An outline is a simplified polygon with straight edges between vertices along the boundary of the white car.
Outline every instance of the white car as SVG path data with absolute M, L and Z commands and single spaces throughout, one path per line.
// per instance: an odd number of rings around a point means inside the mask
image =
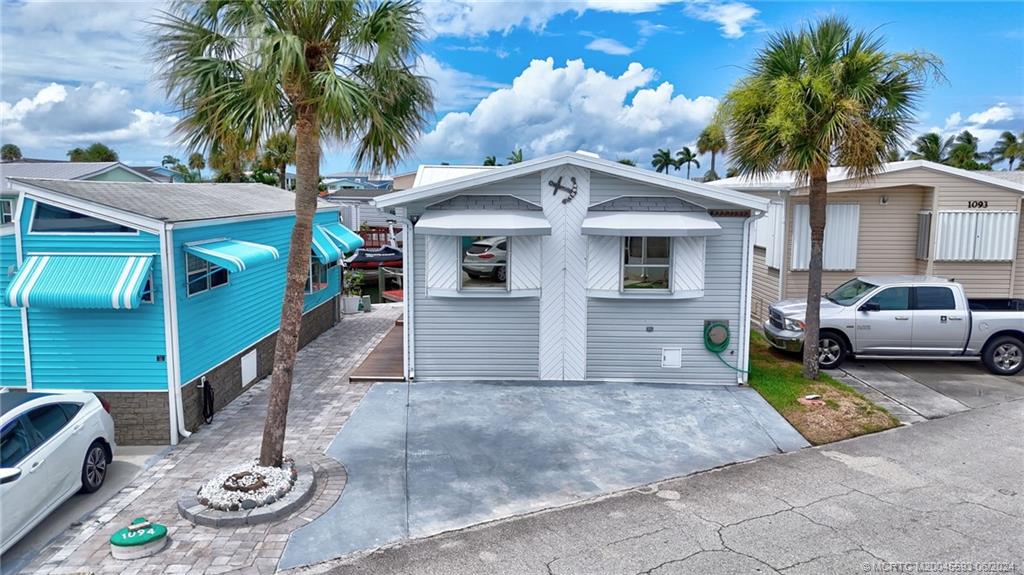
M 489 277 L 499 282 L 504 282 L 506 278 L 507 250 L 507 238 L 502 236 L 479 239 L 473 242 L 465 252 L 463 257 L 462 268 L 471 279 L 478 279 L 485 276 Z
M 5 552 L 62 503 L 77 492 L 93 493 L 102 486 L 116 447 L 113 421 L 109 413 L 109 405 L 90 393 L 49 394 L 10 391 L 0 393 L 0 507 L 2 514 L 0 521 L 0 553 Z

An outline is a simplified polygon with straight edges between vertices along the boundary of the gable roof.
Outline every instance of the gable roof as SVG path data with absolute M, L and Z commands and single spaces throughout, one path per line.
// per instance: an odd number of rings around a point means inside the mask
M 424 186 L 465 176 L 476 174 L 495 169 L 498 166 L 436 165 L 420 165 L 416 171 L 412 187 Z
M 398 191 L 376 198 L 373 203 L 380 208 L 392 207 L 454 193 L 463 189 L 479 186 L 534 173 L 561 165 L 572 165 L 613 176 L 662 188 L 712 199 L 744 207 L 763 211 L 767 210 L 768 200 L 726 188 L 720 188 L 619 163 L 575 152 L 562 152 L 556 154 L 500 167 L 465 166 L 448 168 L 472 168 L 471 173 L 450 179 L 416 186 L 407 190 Z
M 996 175 L 1010 172 L 969 171 L 925 160 L 909 160 L 905 161 L 885 163 L 876 176 L 918 168 L 943 173 L 1024 193 L 1024 180 Z M 757 190 L 764 191 L 791 190 L 803 187 L 796 184 L 795 171 L 780 171 L 764 177 L 739 176 L 708 182 L 712 186 L 729 188 L 736 190 Z M 827 182 L 834 183 L 852 180 L 846 167 L 833 167 L 828 170 Z
M 0 165 L 0 178 L 39 178 L 73 180 L 78 180 L 98 175 L 117 168 L 123 169 L 151 182 L 153 178 L 119 162 L 72 162 L 50 161 L 30 161 L 28 162 L 5 162 Z
M 101 182 L 16 178 L 11 181 L 29 186 L 36 190 L 47 191 L 163 222 L 181 222 L 273 214 L 294 213 L 295 196 L 292 192 L 268 185 L 251 183 L 232 184 L 228 183 L 191 183 Z M 318 200 L 318 208 L 330 207 L 327 203 Z

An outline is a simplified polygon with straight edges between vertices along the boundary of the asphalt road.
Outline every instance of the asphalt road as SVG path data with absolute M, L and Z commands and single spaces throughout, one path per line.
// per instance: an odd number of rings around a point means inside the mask
M 710 573 L 836 573 L 952 571 L 1024 572 L 1024 402 L 1019 399 L 840 443 L 771 456 L 579 504 L 453 532 L 318 566 L 313 571 L 337 574 L 515 574 L 568 575 Z

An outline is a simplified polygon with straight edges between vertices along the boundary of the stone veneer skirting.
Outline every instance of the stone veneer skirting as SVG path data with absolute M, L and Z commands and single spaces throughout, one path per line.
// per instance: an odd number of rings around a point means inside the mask
M 117 443 L 126 445 L 139 444 L 168 444 L 170 430 L 168 396 L 167 392 L 102 392 L 97 394 L 109 402 L 115 425 Z M 213 385 L 215 411 L 219 411 L 247 389 L 271 374 L 277 331 L 253 345 L 243 350 L 230 359 L 206 373 L 207 383 Z M 303 317 L 299 340 L 300 349 L 335 325 L 340 298 L 334 298 L 308 312 Z M 182 399 L 186 426 L 189 431 L 196 431 L 202 424 L 202 394 L 196 378 L 182 387 Z M 241 381 L 241 357 L 253 349 L 257 349 L 257 377 L 244 387 Z

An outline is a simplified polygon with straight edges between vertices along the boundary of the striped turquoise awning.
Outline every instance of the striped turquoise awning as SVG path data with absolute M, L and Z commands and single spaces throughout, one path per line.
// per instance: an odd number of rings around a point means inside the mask
M 34 255 L 26 258 L 11 283 L 5 295 L 6 302 L 13 307 L 28 307 L 70 309 L 135 309 L 140 306 L 144 289 L 149 279 L 153 260 L 152 256 L 51 255 L 50 255 Z
M 343 255 L 341 250 L 320 226 L 314 225 L 312 231 L 312 250 L 322 264 L 327 265 L 336 262 L 341 259 Z
M 364 240 L 357 234 L 340 223 L 328 223 L 317 226 L 325 232 L 338 247 L 345 253 L 350 253 L 356 251 L 364 245 Z
M 230 272 L 234 273 L 246 270 L 279 259 L 279 253 L 277 249 L 271 246 L 239 240 L 223 239 L 195 244 L 186 244 L 185 252 L 226 269 Z

